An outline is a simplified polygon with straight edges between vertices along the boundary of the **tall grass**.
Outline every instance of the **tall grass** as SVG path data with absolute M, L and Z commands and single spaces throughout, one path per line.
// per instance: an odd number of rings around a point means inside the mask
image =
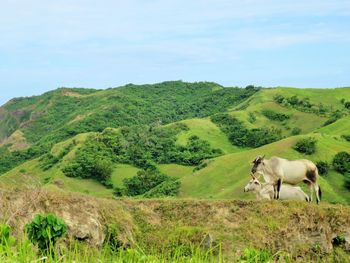
M 122 249 L 115 251 L 108 246 L 105 246 L 101 248 L 94 248 L 84 243 L 77 241 L 72 241 L 66 246 L 62 243 L 51 249 L 47 255 L 40 253 L 28 240 L 24 239 L 14 244 L 5 243 L 0 246 L 0 262 L 6 263 L 21 262 L 45 262 L 49 263 L 58 262 L 70 262 L 89 263 L 104 262 L 127 263 L 136 263 L 140 262 L 155 263 L 171 262 L 178 263 L 183 263 L 188 262 L 199 263 L 206 262 L 210 263 L 223 262 L 222 254 L 220 245 L 206 250 L 199 246 L 191 246 L 190 248 L 186 248 L 186 253 L 184 253 L 184 249 L 180 246 L 171 251 L 159 254 L 149 254 L 139 247 Z

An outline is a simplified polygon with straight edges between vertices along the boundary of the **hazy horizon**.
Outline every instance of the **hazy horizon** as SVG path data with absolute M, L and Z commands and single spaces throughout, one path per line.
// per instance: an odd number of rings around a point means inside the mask
M 13 97 L 38 95 L 58 87 L 80 87 L 101 89 L 120 86 L 129 83 L 141 84 L 156 83 L 169 80 L 198 81 L 213 81 L 225 86 L 245 86 L 250 84 L 267 87 L 283 86 L 303 88 L 332 88 L 350 86 L 350 62 L 348 58 L 350 39 L 350 1 L 278 1 L 274 0 L 262 1 L 253 0 L 241 1 L 216 0 L 188 1 L 181 0 L 174 2 L 136 0 L 124 2 L 107 0 L 99 2 L 88 0 L 50 2 L 41 0 L 25 1 L 4 0 L 0 12 L 0 33 L 2 37 L 0 44 L 0 106 Z

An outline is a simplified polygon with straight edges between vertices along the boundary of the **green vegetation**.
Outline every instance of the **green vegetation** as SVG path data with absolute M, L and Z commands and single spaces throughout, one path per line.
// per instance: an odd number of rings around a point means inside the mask
M 40 251 L 45 254 L 53 253 L 52 249 L 55 245 L 57 241 L 67 233 L 67 227 L 64 221 L 52 214 L 44 215 L 38 214 L 34 216 L 34 217 L 31 223 L 28 223 L 25 227 L 25 231 L 27 232 L 28 238 L 34 245 L 37 245 Z
M 316 163 L 316 164 L 319 174 L 323 176 L 327 175 L 330 167 L 329 163 L 325 161 L 319 161 L 317 162 Z
M 282 122 L 290 118 L 290 116 L 286 114 L 283 113 L 279 113 L 272 110 L 267 109 L 263 109 L 265 110 L 262 110 L 262 114 L 266 117 L 271 120 L 278 121 Z
M 142 195 L 146 193 L 145 197 L 175 196 L 178 192 L 180 184 L 177 180 L 159 172 L 155 167 L 151 167 L 146 170 L 139 171 L 136 176 L 129 178 L 123 180 L 124 189 L 119 188 L 115 190 L 115 195 L 118 196 L 124 195 L 133 196 Z
M 299 140 L 293 147 L 293 149 L 301 153 L 308 155 L 314 154 L 316 151 L 316 146 L 317 140 L 314 138 L 308 137 L 310 138 L 304 138 Z
M 278 94 L 274 96 L 274 101 L 279 104 L 285 107 L 291 107 L 304 112 L 309 112 L 321 115 L 323 115 L 330 111 L 330 108 L 321 103 L 317 105 L 310 102 L 310 98 L 307 97 L 303 98 L 299 98 L 299 97 L 295 95 L 290 97 L 285 97 L 280 94 Z
M 333 159 L 333 166 L 335 170 L 342 174 L 350 173 L 350 154 L 346 152 L 340 152 L 336 154 Z
M 6 224 L 0 224 L 0 247 L 4 247 L 13 245 L 15 241 L 15 240 L 11 234 L 11 230 L 9 226 Z
M 125 190 L 115 189 L 115 195 L 121 195 L 123 194 L 133 196 L 143 194 L 155 187 L 164 182 L 166 175 L 161 174 L 156 167 L 157 164 L 166 163 L 175 163 L 189 165 L 198 165 L 202 160 L 218 156 L 223 152 L 219 149 L 212 149 L 209 143 L 194 135 L 188 138 L 188 143 L 184 146 L 176 145 L 176 135 L 180 132 L 187 129 L 186 125 L 180 123 L 171 127 L 153 126 L 142 126 L 124 127 L 119 130 L 107 129 L 102 133 L 91 136 L 75 154 L 75 159 L 62 169 L 64 173 L 68 177 L 91 178 L 96 180 L 108 187 L 113 187 L 111 180 L 113 162 L 119 163 L 131 164 L 145 170 L 138 172 L 137 176 L 123 180 Z M 162 190 L 158 189 L 153 195 L 174 195 L 178 190 L 179 181 L 162 185 Z M 146 179 L 151 180 L 150 184 L 145 184 Z
M 118 189 L 125 190 L 124 180 L 136 176 L 138 171 L 144 171 L 151 165 L 158 172 L 175 179 L 159 184 L 157 196 L 178 192 L 178 197 L 225 198 L 251 199 L 255 197 L 241 191 L 247 181 L 252 160 L 258 155 L 279 156 L 289 159 L 307 158 L 302 154 L 292 149 L 298 140 L 311 137 L 317 139 L 317 151 L 306 157 L 316 163 L 319 159 L 330 164 L 337 152 L 348 151 L 350 145 L 346 138 L 350 125 L 349 113 L 343 104 L 350 100 L 349 88 L 329 89 L 296 89 L 292 88 L 250 89 L 225 88 L 215 84 L 168 82 L 152 85 L 128 85 L 117 89 L 99 90 L 91 90 L 59 89 L 40 96 L 13 100 L 1 108 L 0 129 L 6 130 L 6 124 L 2 122 L 4 116 L 24 121 L 18 121 L 19 129 L 8 139 L 0 140 L 0 170 L 3 174 L 0 178 L 0 185 L 5 188 L 10 187 L 28 187 L 39 185 L 53 191 L 76 191 L 89 195 L 101 197 L 111 197 Z M 340 174 L 331 167 L 327 175 L 321 178 L 320 182 L 326 201 L 345 203 L 350 203 L 349 191 L 344 187 L 347 176 Z M 40 137 L 37 141 L 28 137 L 28 127 L 45 117 L 49 120 L 48 114 L 54 116 L 61 125 L 54 124 L 38 126 Z M 272 121 L 263 114 L 264 108 L 290 117 L 282 121 Z M 60 106 L 53 106 L 52 111 L 56 111 L 67 103 L 70 110 L 64 111 L 67 116 L 67 120 L 48 109 L 57 102 Z M 215 117 L 224 114 L 235 120 L 226 124 L 214 121 Z M 342 113 L 340 119 L 326 126 L 322 126 L 336 112 Z M 281 94 L 288 104 L 279 103 L 273 98 Z M 328 110 L 320 115 L 318 108 L 321 103 Z M 312 109 L 300 110 L 302 106 L 308 108 L 306 100 L 312 105 Z M 69 106 L 72 102 L 80 103 L 79 107 Z M 79 133 L 87 130 L 95 131 L 90 133 Z M 19 147 L 22 142 L 26 148 Z M 147 192 L 137 197 L 146 196 Z M 203 103 L 204 96 L 208 102 Z M 177 111 L 182 107 L 185 111 Z M 116 105 L 121 108 L 111 108 Z
M 282 138 L 281 134 L 281 130 L 273 128 L 261 128 L 247 129 L 242 121 L 238 120 L 237 118 L 233 117 L 228 114 L 218 114 L 211 117 L 211 120 L 221 128 L 227 135 L 229 139 L 232 144 L 241 147 L 252 147 L 256 148 L 263 145 L 276 141 Z
M 299 135 L 301 133 L 301 129 L 298 127 L 294 127 L 291 132 L 291 135 Z
M 322 125 L 325 126 L 326 126 L 335 122 L 340 119 L 344 116 L 342 112 L 338 110 L 333 112 L 332 112 L 329 119 Z

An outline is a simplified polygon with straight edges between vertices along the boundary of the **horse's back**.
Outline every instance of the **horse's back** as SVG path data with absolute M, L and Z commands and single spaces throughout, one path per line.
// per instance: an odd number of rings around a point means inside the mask
M 296 184 L 303 180 L 304 177 L 305 179 L 306 172 L 310 169 L 314 169 L 315 166 L 311 161 L 303 159 L 297 160 L 289 160 L 277 157 L 272 157 L 271 160 L 275 170 L 278 171 L 282 172 L 284 182 L 292 184 Z

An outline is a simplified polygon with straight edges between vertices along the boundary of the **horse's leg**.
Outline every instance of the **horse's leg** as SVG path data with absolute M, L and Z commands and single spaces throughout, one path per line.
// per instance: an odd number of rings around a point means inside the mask
M 282 179 L 278 179 L 277 184 L 277 199 L 279 199 L 280 191 L 282 183 Z
M 273 186 L 273 200 L 277 199 L 276 198 L 277 189 L 276 188 L 276 184 L 271 185 Z
M 314 186 L 314 190 L 316 195 L 316 201 L 318 205 L 321 199 L 321 190 L 318 184 L 316 183 L 314 183 L 313 186 Z
M 313 194 L 314 188 L 314 184 L 310 182 L 308 185 L 309 186 L 310 194 L 310 202 L 314 201 L 313 200 Z

